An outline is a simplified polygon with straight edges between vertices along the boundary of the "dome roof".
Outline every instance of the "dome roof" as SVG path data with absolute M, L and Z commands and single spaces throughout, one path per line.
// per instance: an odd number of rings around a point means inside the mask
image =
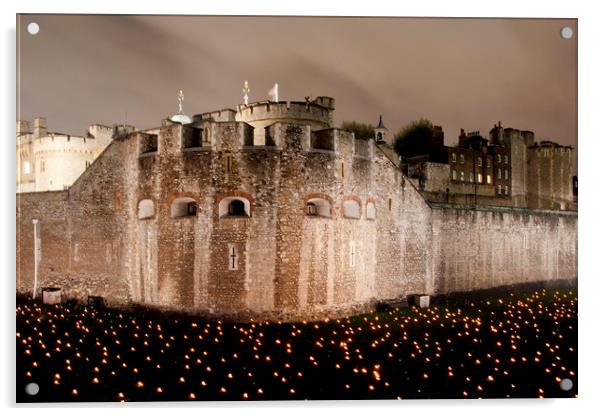
M 174 115 L 170 118 L 171 121 L 176 122 L 182 124 L 188 124 L 192 122 L 191 118 L 188 116 L 184 114 L 179 113 Z

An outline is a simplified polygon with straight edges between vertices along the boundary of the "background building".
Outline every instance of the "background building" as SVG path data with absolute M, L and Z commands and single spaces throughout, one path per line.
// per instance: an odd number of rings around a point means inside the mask
M 573 197 L 572 185 L 573 169 L 573 147 L 563 146 L 550 141 L 534 142 L 534 132 L 505 128 L 499 122 L 491 129 L 488 140 L 477 131 L 467 133 L 462 129 L 457 145 L 452 147 L 443 146 L 443 134 L 440 128 L 436 125 L 433 136 L 441 139 L 431 141 L 429 154 L 408 158 L 406 162 L 405 170 L 413 182 L 428 200 L 432 202 L 471 205 L 488 205 L 553 210 L 576 210 L 576 203 Z
M 24 120 L 17 121 L 17 192 L 40 192 L 66 189 L 87 169 L 98 156 L 110 143 L 114 135 L 134 130 L 133 126 L 126 126 L 110 127 L 98 124 L 90 125 L 85 134 L 81 136 L 48 131 L 46 119 L 42 117 L 36 117 L 32 123 Z

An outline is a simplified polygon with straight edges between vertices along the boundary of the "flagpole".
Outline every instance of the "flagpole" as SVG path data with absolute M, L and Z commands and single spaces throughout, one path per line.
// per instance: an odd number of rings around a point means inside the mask
M 32 298 L 35 299 L 37 290 L 38 280 L 38 272 L 39 250 L 38 227 L 37 229 L 38 219 L 33 219 L 32 221 L 34 229 L 33 233 L 34 245 L 34 278 Z

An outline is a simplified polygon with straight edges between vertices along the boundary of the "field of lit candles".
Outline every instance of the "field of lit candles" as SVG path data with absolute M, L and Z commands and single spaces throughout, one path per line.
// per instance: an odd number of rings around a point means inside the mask
M 82 305 L 70 304 L 47 306 L 31 299 L 17 298 L 16 317 L 16 397 L 18 402 L 253 400 L 497 398 L 577 397 L 577 290 L 565 289 L 528 290 L 452 298 L 423 309 L 410 307 L 340 319 L 293 323 L 263 322 L 234 323 L 142 310 L 91 309 Z

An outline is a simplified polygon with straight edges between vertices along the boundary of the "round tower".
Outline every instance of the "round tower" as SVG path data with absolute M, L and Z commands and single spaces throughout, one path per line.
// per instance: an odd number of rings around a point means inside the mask
M 334 98 L 321 96 L 311 101 L 308 96 L 305 102 L 289 101 L 262 101 L 239 106 L 235 116 L 236 121 L 241 121 L 249 124 L 254 127 L 254 145 L 265 145 L 265 128 L 277 122 L 286 122 L 310 125 L 312 130 L 321 130 L 333 127 Z

